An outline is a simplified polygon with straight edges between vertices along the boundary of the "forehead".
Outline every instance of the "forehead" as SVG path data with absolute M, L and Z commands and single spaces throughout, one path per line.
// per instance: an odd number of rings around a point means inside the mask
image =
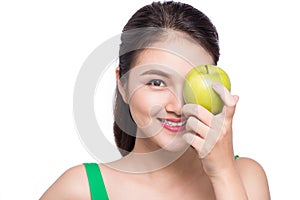
M 214 64 L 212 57 L 202 46 L 188 39 L 180 37 L 176 37 L 171 39 L 166 39 L 165 41 L 152 44 L 152 45 L 144 50 L 139 54 L 133 67 L 136 67 L 146 65 L 157 65 L 164 66 L 176 71 L 181 74 L 186 73 L 193 67 L 200 65 L 207 64 Z

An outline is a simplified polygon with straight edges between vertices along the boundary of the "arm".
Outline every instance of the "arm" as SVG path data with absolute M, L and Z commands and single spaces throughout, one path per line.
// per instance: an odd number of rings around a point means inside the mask
M 42 196 L 39 200 L 79 200 L 88 199 L 90 198 L 88 182 L 83 164 L 69 169 L 60 176 L 49 188 Z
M 219 84 L 214 85 L 214 89 L 221 97 L 225 105 L 222 112 L 218 115 L 214 115 L 201 106 L 193 104 L 188 104 L 184 105 L 183 110 L 184 115 L 189 117 L 186 126 L 187 131 L 190 131 L 182 137 L 197 150 L 202 161 L 204 171 L 206 172 L 212 183 L 215 193 L 216 199 L 221 200 L 245 200 L 249 199 L 254 200 L 262 200 L 269 199 L 269 192 L 266 177 L 263 170 L 259 164 L 252 160 L 239 158 L 237 161 L 234 161 L 234 157 L 232 141 L 232 123 L 236 105 L 239 98 L 230 94 L 228 90 L 223 86 Z
M 258 200 L 270 200 L 270 194 L 266 175 L 262 167 L 255 161 L 251 159 L 247 158 L 238 158 L 235 164 L 235 167 L 230 170 L 227 170 L 218 176 L 210 177 L 215 191 L 216 199 L 238 199 L 243 200 L 241 199 Z
M 228 199 L 229 200 L 247 200 L 249 199 L 247 194 L 246 189 L 243 184 L 241 177 L 240 177 L 237 169 L 233 167 L 232 169 L 225 170 L 213 176 L 209 176 L 212 183 L 214 190 L 216 198 L 217 199 L 224 200 Z

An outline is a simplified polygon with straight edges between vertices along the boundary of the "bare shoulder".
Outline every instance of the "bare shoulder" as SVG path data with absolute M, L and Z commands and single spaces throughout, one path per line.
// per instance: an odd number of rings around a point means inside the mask
M 239 157 L 236 161 L 236 164 L 240 174 L 242 178 L 259 178 L 265 180 L 266 178 L 266 174 L 262 166 L 256 161 L 250 158 L 243 157 Z M 252 176 L 255 175 L 255 177 Z
M 266 174 L 262 166 L 256 161 L 250 158 L 241 157 L 236 160 L 236 164 L 241 178 L 245 188 L 249 197 L 249 199 L 260 199 L 262 200 L 267 199 L 265 200 L 270 199 L 270 196 L 268 182 Z
M 88 199 L 90 198 L 88 181 L 84 166 L 85 165 L 81 164 L 70 168 L 63 173 L 49 188 L 43 195 L 40 199 L 42 200 L 67 199 L 79 200 Z

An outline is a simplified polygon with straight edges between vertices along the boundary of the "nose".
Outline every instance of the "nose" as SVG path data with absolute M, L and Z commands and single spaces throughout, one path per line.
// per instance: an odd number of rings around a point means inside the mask
M 168 96 L 167 96 L 165 109 L 166 109 L 167 112 L 172 113 L 173 113 L 179 116 L 182 115 L 182 108 L 184 104 L 184 102 L 182 90 L 179 90 L 175 92 L 174 91 L 170 91 Z

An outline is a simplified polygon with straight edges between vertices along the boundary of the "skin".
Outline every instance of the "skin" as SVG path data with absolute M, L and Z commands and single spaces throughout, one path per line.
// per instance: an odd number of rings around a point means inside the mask
M 187 40 L 172 37 L 162 43 L 157 43 L 151 48 L 142 52 L 139 56 L 134 66 L 130 72 L 129 79 L 126 86 L 118 82 L 118 86 L 124 100 L 129 104 L 132 116 L 138 127 L 137 133 L 138 137 L 133 151 L 127 156 L 111 163 L 99 164 L 108 194 L 110 199 L 179 199 L 212 199 L 233 200 L 238 199 L 265 200 L 270 199 L 267 179 L 264 171 L 260 164 L 253 160 L 248 158 L 233 159 L 234 155 L 232 141 L 232 124 L 234 113 L 239 96 L 231 95 L 223 86 L 217 85 L 213 88 L 221 97 L 225 104 L 223 112 L 215 116 L 199 105 L 183 105 L 182 90 L 183 78 L 193 66 L 204 64 L 213 64 L 212 57 L 199 45 Z M 88 182 L 83 165 L 78 165 L 67 170 L 44 194 L 40 199 L 90 199 Z M 140 164 L 144 168 L 161 165 L 161 159 L 150 157 L 140 162 L 133 162 L 135 153 L 145 153 L 154 151 L 160 149 L 164 149 L 169 153 L 183 152 L 182 156 L 163 168 L 146 173 L 127 173 L 134 170 Z M 183 116 L 188 120 L 192 115 L 198 124 L 176 134 L 162 127 L 157 119 L 158 117 L 179 118 Z M 218 131 L 219 137 L 209 154 L 203 158 L 198 157 L 211 130 Z M 159 75 L 141 75 L 147 70 L 155 68 L 153 64 L 163 66 L 158 68 L 169 74 L 169 79 Z M 159 82 L 148 84 L 153 78 L 161 80 L 165 83 Z M 212 123 L 216 118 L 223 125 Z M 166 52 L 160 49 L 169 49 Z M 119 80 L 117 68 L 117 80 Z M 117 169 L 127 169 L 122 171 Z

